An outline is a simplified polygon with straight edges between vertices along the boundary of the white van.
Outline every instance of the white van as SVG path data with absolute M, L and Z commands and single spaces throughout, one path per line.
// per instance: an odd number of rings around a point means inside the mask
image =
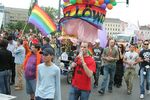
M 115 36 L 114 34 L 114 38 L 117 42 L 130 43 L 136 43 L 137 41 L 136 36 L 135 35 L 123 34 L 116 34 Z

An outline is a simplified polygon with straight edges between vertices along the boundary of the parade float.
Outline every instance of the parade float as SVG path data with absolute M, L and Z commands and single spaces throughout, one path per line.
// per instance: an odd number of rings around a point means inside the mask
M 110 10 L 117 4 L 115 0 L 64 0 L 63 9 L 63 14 L 64 14 L 63 18 L 61 18 L 59 22 L 60 28 L 61 32 L 62 30 L 63 35 L 69 37 L 73 36 L 77 38 L 79 42 L 84 41 L 94 43 L 96 39 L 97 40 L 101 40 L 99 41 L 104 43 L 102 47 L 106 46 L 107 37 L 106 34 L 105 29 L 103 25 L 106 16 L 107 10 Z

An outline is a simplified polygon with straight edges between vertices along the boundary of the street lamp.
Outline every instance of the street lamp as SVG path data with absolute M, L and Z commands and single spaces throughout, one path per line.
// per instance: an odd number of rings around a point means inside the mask
M 129 0 L 126 0 L 126 4 L 129 5 Z
M 58 19 L 60 19 L 61 11 L 60 12 L 61 8 L 61 0 L 59 0 L 58 13 Z

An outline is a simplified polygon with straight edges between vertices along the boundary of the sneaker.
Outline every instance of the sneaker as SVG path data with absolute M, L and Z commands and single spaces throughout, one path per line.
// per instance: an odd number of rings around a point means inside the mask
M 98 86 L 99 85 L 94 85 L 93 88 L 97 88 Z
M 129 89 L 127 92 L 128 96 L 129 95 L 132 93 Z
M 104 91 L 102 90 L 100 90 L 97 92 L 103 95 L 104 93 Z
M 16 83 L 12 82 L 11 81 L 10 85 L 14 85 Z
M 119 88 L 122 86 L 118 84 L 117 83 L 116 87 Z
M 140 94 L 140 99 L 144 99 L 144 94 Z
M 109 93 L 112 93 L 112 90 L 108 90 Z
M 147 90 L 147 94 L 150 95 L 150 90 Z
M 14 88 L 16 89 L 14 90 L 18 91 L 23 90 L 23 86 L 19 86 Z

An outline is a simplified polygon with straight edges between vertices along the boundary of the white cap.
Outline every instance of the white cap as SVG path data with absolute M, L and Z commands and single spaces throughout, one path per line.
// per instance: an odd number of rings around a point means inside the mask
M 95 42 L 98 43 L 101 41 L 98 39 L 96 39 Z

